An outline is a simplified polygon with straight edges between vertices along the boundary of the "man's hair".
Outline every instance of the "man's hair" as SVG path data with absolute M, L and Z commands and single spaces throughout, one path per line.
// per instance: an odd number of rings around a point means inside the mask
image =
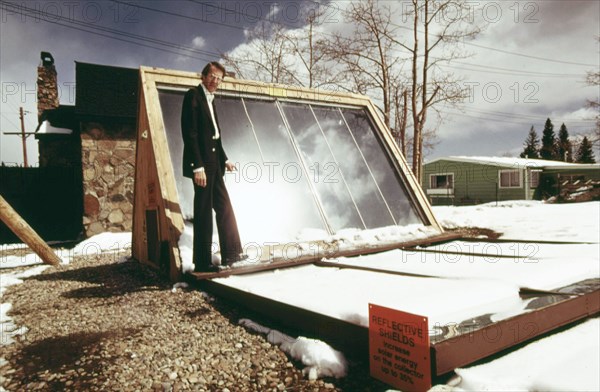
M 226 71 L 224 66 L 218 62 L 216 61 L 215 61 L 207 64 L 202 71 L 202 75 L 205 76 L 207 76 L 210 71 L 211 67 L 211 66 L 216 68 L 222 72 L 224 76 L 226 75 Z

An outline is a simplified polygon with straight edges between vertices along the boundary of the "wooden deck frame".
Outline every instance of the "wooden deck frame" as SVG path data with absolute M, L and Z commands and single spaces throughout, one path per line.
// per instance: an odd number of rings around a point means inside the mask
M 180 281 L 182 274 L 182 264 L 178 246 L 179 239 L 184 229 L 184 221 L 179 203 L 175 179 L 175 172 L 169 152 L 166 132 L 163 121 L 158 92 L 159 87 L 189 88 L 200 83 L 201 75 L 197 73 L 141 66 L 140 71 L 140 89 L 138 111 L 136 162 L 132 248 L 133 257 L 141 262 L 166 272 L 172 281 Z M 393 139 L 390 132 L 381 119 L 374 104 L 368 97 L 361 95 L 242 80 L 226 76 L 218 91 L 229 94 L 249 95 L 259 97 L 356 106 L 366 108 L 397 170 L 404 182 L 408 195 L 423 221 L 442 233 L 443 230 L 435 218 L 425 195 L 402 154 Z

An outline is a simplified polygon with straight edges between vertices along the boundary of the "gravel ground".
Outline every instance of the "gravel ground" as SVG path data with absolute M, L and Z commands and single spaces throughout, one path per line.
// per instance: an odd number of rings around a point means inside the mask
M 0 348 L 0 378 L 0 386 L 9 391 L 39 390 L 116 391 L 335 391 L 383 391 L 388 388 L 368 376 L 368 364 L 349 358 L 348 376 L 342 379 L 307 380 L 302 373 L 303 364 L 290 360 L 278 347 L 267 342 L 263 336 L 253 333 L 238 325 L 240 318 L 248 318 L 268 326 L 268 322 L 223 300 L 210 298 L 201 292 L 190 288 L 178 288 L 173 292 L 173 285 L 136 261 L 118 262 L 125 254 L 105 254 L 76 259 L 71 264 L 47 268 L 43 274 L 25 279 L 25 283 L 9 287 L 1 301 L 13 304 L 10 315 L 18 326 L 27 328 L 28 332 L 15 338 L 15 343 Z

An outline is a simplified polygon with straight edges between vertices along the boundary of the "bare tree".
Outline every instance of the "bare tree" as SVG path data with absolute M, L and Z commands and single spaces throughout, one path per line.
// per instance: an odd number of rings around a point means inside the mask
M 238 53 L 221 54 L 227 67 L 234 70 L 237 75 L 242 78 L 262 81 L 272 83 L 279 83 L 290 84 L 295 81 L 292 64 L 291 54 L 292 50 L 290 43 L 286 35 L 286 30 L 282 25 L 274 24 L 269 24 L 264 22 L 259 24 L 246 35 L 248 37 L 246 46 L 240 49 Z
M 322 7 L 307 9 L 307 15 L 305 19 L 306 24 L 304 28 L 287 31 L 284 36 L 291 48 L 290 54 L 293 58 L 292 63 L 296 65 L 295 69 L 292 72 L 294 79 L 294 84 L 310 88 L 331 87 L 337 87 L 341 80 L 339 73 L 334 70 L 335 66 L 326 55 L 327 44 L 320 33 L 320 29 L 327 9 Z
M 394 88 L 393 101 L 393 105 L 395 117 L 394 126 L 392 129 L 392 133 L 396 140 L 396 142 L 400 148 L 403 155 L 406 156 L 407 152 L 407 146 L 406 131 L 408 119 L 408 90 L 402 86 L 395 85 Z
M 460 41 L 473 38 L 482 30 L 472 18 L 472 9 L 473 3 L 463 0 L 411 0 L 410 7 L 407 11 L 407 15 L 412 17 L 412 40 L 395 40 L 397 44 L 410 53 L 411 59 L 411 77 L 410 98 L 413 132 L 413 143 L 412 166 L 414 175 L 420 180 L 423 155 L 423 138 L 430 108 L 440 103 L 448 103 L 455 104 L 462 101 L 468 97 L 468 90 L 464 88 L 458 88 L 458 79 L 451 74 L 444 72 L 439 68 L 441 64 L 464 58 L 468 56 L 460 50 Z
M 345 77 L 340 87 L 364 94 L 375 90 L 375 93 L 382 103 L 381 110 L 385 124 L 390 127 L 392 109 L 395 79 L 398 75 L 395 71 L 396 66 L 403 61 L 394 50 L 394 38 L 398 33 L 399 27 L 392 23 L 395 12 L 387 5 L 379 6 L 380 3 L 375 0 L 351 3 L 346 11 L 347 22 L 355 27 L 351 35 L 347 36 L 338 33 L 328 40 L 326 52 L 330 59 L 339 63 L 343 66 L 341 74 Z
M 457 104 L 467 98 L 469 91 L 465 86 L 461 88 L 460 79 L 442 69 L 443 65 L 469 56 L 462 51 L 461 41 L 475 37 L 482 30 L 474 21 L 473 3 L 466 0 L 412 0 L 400 3 L 402 24 L 397 24 L 398 9 L 389 7 L 399 3 L 384 3 L 373 0 L 351 3 L 346 12 L 347 22 L 355 26 L 351 35 L 336 34 L 333 39 L 328 40 L 328 55 L 343 66 L 345 87 L 370 96 L 381 103 L 380 109 L 385 123 L 392 131 L 404 155 L 412 155 L 412 165 L 414 174 L 420 179 L 423 152 L 424 148 L 432 147 L 435 142 L 435 132 L 439 123 L 427 127 L 430 109 L 441 115 L 435 106 L 441 104 Z M 412 137 L 407 136 L 407 130 L 411 125 L 413 129 Z M 424 143 L 424 137 L 432 139 Z M 406 150 L 412 146 L 412 154 Z M 405 30 L 411 33 L 402 35 Z
M 597 99 L 595 100 L 589 100 L 587 105 L 591 108 L 596 110 L 597 112 L 595 120 L 596 120 L 594 134 L 588 138 L 591 143 L 595 147 L 600 146 L 600 103 Z M 586 76 L 586 84 L 593 86 L 600 86 L 600 71 L 589 71 Z M 597 37 L 597 40 L 600 41 L 600 37 Z
M 433 146 L 438 123 L 426 126 L 431 111 L 437 112 L 438 121 L 442 117 L 435 105 L 456 104 L 468 97 L 468 88 L 460 88 L 460 80 L 442 69 L 442 65 L 467 57 L 461 50 L 461 41 L 475 37 L 480 31 L 473 18 L 473 3 L 468 0 L 413 0 L 401 2 L 403 23 L 408 22 L 410 26 L 394 23 L 399 10 L 389 6 L 399 4 L 366 0 L 349 4 L 345 12 L 347 26 L 353 27 L 350 34 L 335 33 L 327 36 L 318 33 L 319 17 L 317 13 L 309 14 L 305 28 L 290 31 L 279 25 L 259 25 L 250 33 L 246 48 L 223 56 L 228 66 L 232 68 L 242 77 L 270 82 L 294 84 L 313 88 L 334 85 L 342 89 L 371 96 L 376 102 L 386 125 L 392 132 L 404 154 L 408 155 L 408 148 L 412 149 L 413 172 L 420 180 L 423 150 Z M 409 126 L 413 127 L 412 138 L 407 133 Z M 410 34 L 403 35 L 399 33 L 409 30 Z

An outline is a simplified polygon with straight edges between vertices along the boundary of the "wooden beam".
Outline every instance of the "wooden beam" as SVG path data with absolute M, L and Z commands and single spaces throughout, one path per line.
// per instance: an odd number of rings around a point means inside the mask
M 352 268 L 384 273 L 426 277 L 434 277 L 436 276 L 423 275 L 378 269 L 369 268 L 349 265 L 331 261 L 323 261 L 323 259 L 343 257 L 352 257 L 377 253 L 398 249 L 411 248 L 417 246 L 429 246 L 446 242 L 462 239 L 461 233 L 443 233 L 438 235 L 404 242 L 397 242 L 384 244 L 372 245 L 340 250 L 334 250 L 324 243 L 320 243 L 316 248 L 321 250 L 313 254 L 313 253 L 292 258 L 285 257 L 281 259 L 276 259 L 272 261 L 263 261 L 245 266 L 235 267 L 216 272 L 190 272 L 189 275 L 198 280 L 228 277 L 232 275 L 238 275 L 249 274 L 271 270 L 297 267 L 302 265 L 313 264 L 322 267 Z
M 0 219 L 25 243 L 41 258 L 44 263 L 56 266 L 60 264 L 61 260 L 47 244 L 15 210 L 10 205 L 0 194 Z

